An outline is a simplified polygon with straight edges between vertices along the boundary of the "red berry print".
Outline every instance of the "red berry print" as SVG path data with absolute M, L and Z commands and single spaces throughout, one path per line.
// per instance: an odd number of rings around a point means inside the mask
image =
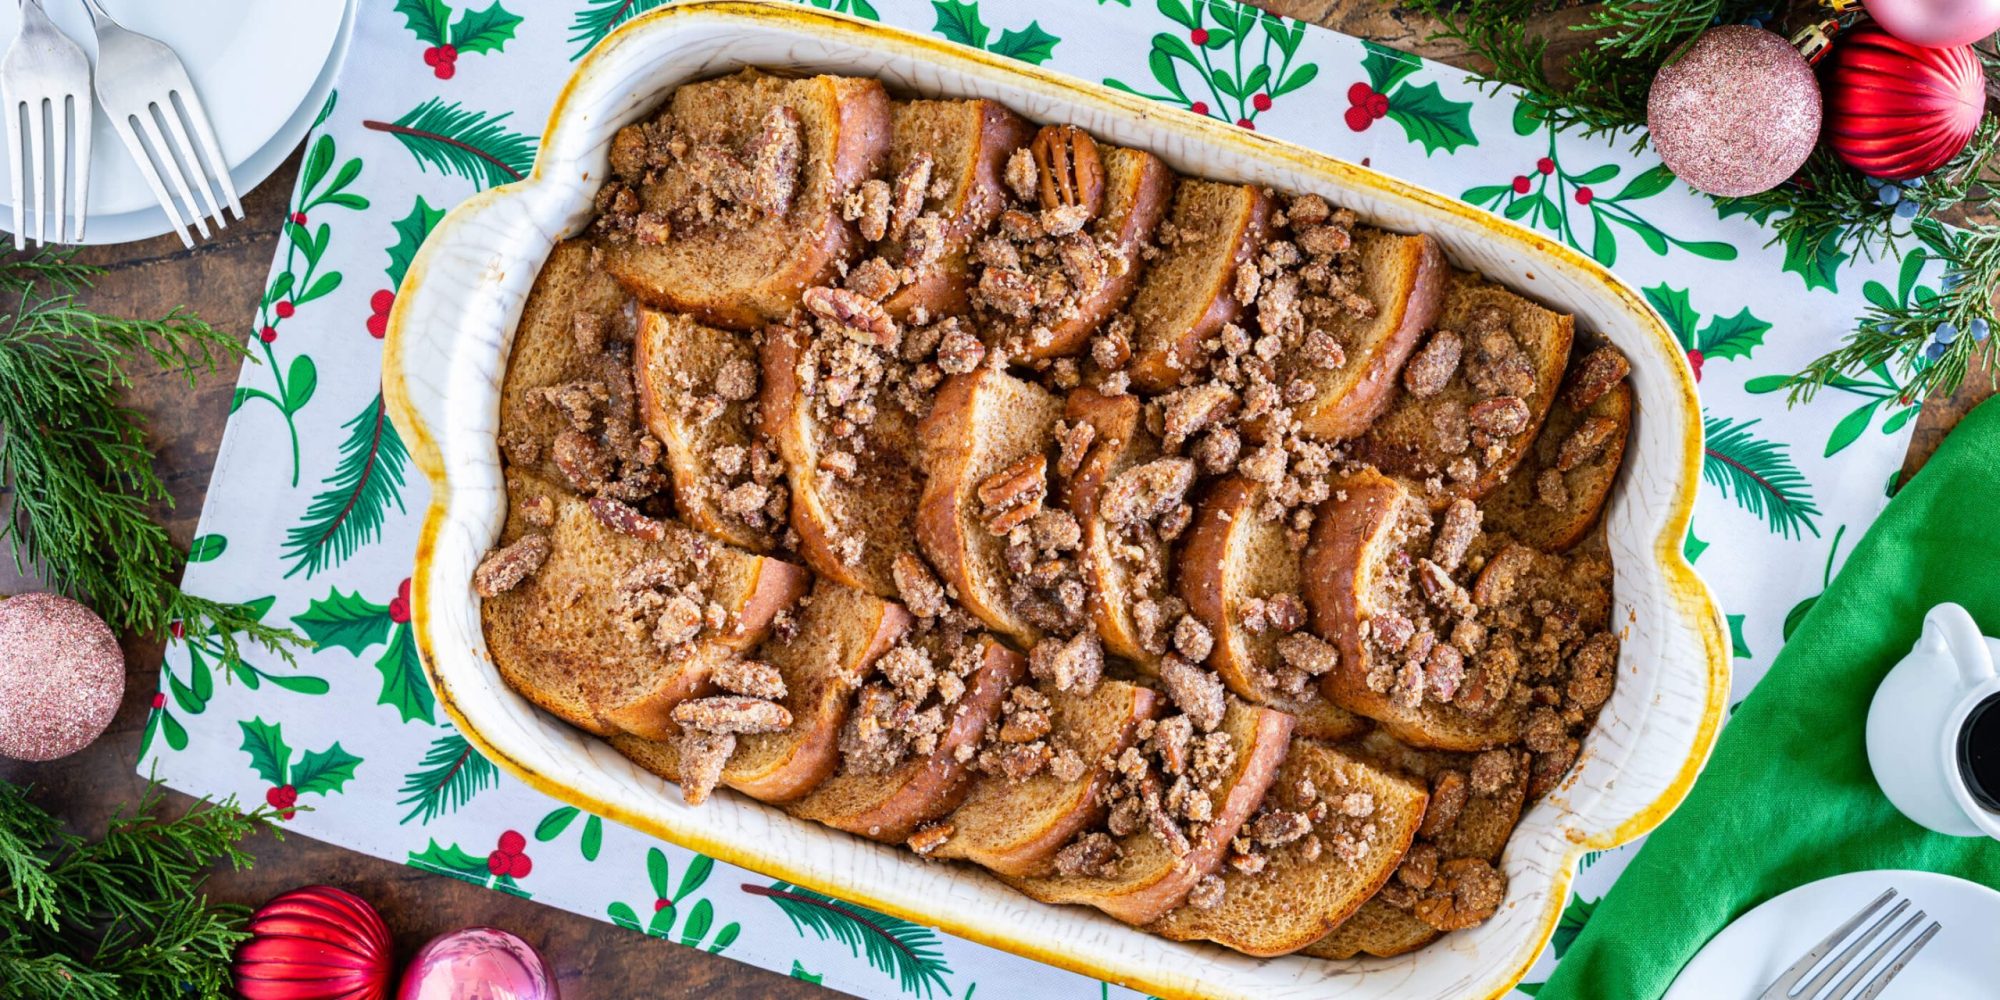
M 452 78 L 455 74 L 455 67 L 452 63 L 446 62 L 438 65 L 434 70 L 434 76 L 441 80 L 447 80 Z
M 385 338 L 388 315 L 384 313 L 378 313 L 371 316 L 366 322 L 366 328 L 372 337 L 379 340 Z
M 1344 119 L 1349 128 L 1355 132 L 1363 132 L 1372 125 L 1374 119 L 1367 111 L 1365 107 L 1354 106 L 1347 109 L 1344 115 Z
M 422 58 L 426 65 L 435 66 L 439 64 L 440 60 L 440 48 L 436 46 L 426 47 L 422 54 Z
M 1268 94 L 1264 93 L 1257 93 L 1252 99 L 1252 105 L 1258 111 L 1268 111 L 1272 106 L 1272 100 Z
M 496 849 L 488 855 L 488 871 L 495 876 L 506 876 L 511 868 L 511 855 L 507 852 Z
M 672 905 L 671 900 L 664 898 L 660 898 L 655 901 L 653 912 L 657 913 Z
M 1204 101 L 1194 101 L 1190 107 L 1191 112 L 1200 115 L 1207 115 L 1209 112 L 1209 107 Z
M 1696 382 L 1700 382 L 1704 360 L 1703 352 L 1698 349 L 1691 349 L 1686 354 Z
M 1367 108 L 1370 115 L 1378 119 L 1386 116 L 1389 109 L 1389 99 L 1384 95 L 1376 93 L 1369 98 Z
M 1241 118 L 1236 121 L 1236 125 L 1242 128 L 1253 131 L 1255 130 L 1255 125 L 1249 118 Z
M 511 878 L 520 879 L 529 876 L 532 870 L 532 861 L 526 854 L 517 854 L 510 855 L 510 864 L 507 873 Z
M 291 221 L 296 224 L 302 226 L 306 225 L 308 221 L 308 216 L 303 212 L 296 212 L 291 216 Z
M 1530 187 L 1530 180 L 1525 176 L 1516 176 L 1511 183 L 1514 191 L 1519 194 L 1523 194 L 1527 193 Z
M 519 833 L 509 829 L 499 837 L 498 844 L 499 850 L 510 854 L 516 854 L 524 850 L 526 845 L 525 838 Z
M 170 632 L 174 638 L 179 639 L 185 637 L 185 625 L 183 621 L 175 620 L 170 625 Z
M 166 702 L 166 697 L 164 693 L 156 693 L 152 696 L 151 703 L 151 708 L 156 710 L 164 707 Z
M 397 595 L 391 602 L 389 606 L 389 614 L 393 622 L 400 623 L 405 623 L 410 620 L 409 599 L 410 580 L 406 578 L 401 584 Z M 503 848 L 517 851 L 521 848 L 505 848 L 507 840 L 504 835 L 501 841 Z
M 267 344 L 274 342 L 277 338 L 277 332 L 274 327 L 267 325 L 260 330 L 259 334 L 261 341 Z
M 1347 93 L 1348 99 L 1351 106 L 1364 107 L 1374 92 L 1370 85 L 1365 82 L 1357 82 L 1351 85 Z
M 280 319 L 287 319 L 295 315 L 296 309 L 292 302 L 288 300 L 281 300 L 275 306 L 274 311 Z
M 284 819 L 293 818 L 298 794 L 294 786 L 288 785 L 276 786 L 267 790 L 266 799 L 268 805 L 279 812 L 279 816 Z
M 395 299 L 395 293 L 388 289 L 381 289 L 374 293 L 370 301 L 371 309 L 374 313 L 385 314 L 389 312 L 393 306 Z
M 1536 164 L 1536 168 L 1538 172 L 1544 175 L 1549 175 L 1553 173 L 1555 168 L 1555 163 L 1550 157 L 1541 157 Z
M 1580 205 L 1589 205 L 1594 198 L 1594 194 L 1589 186 L 1583 186 L 1578 188 L 1574 196 L 1576 202 Z
M 1207 29 L 1198 27 L 1191 30 L 1189 34 L 1190 41 L 1196 45 L 1205 45 L 1210 36 Z

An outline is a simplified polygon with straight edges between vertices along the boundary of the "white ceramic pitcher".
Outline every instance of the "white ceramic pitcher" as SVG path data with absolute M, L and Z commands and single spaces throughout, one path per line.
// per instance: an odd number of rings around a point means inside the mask
M 1884 678 L 1873 699 L 1866 723 L 1867 749 L 1872 770 L 1885 795 L 1908 818 L 1936 832 L 1956 836 L 1988 836 L 2000 840 L 2000 814 L 1979 805 L 1960 766 L 1960 737 L 1973 710 L 2000 690 L 1994 662 L 2000 655 L 2000 641 L 1985 637 L 1967 611 L 1955 603 L 1943 603 L 1928 611 L 1920 637 L 1911 652 Z

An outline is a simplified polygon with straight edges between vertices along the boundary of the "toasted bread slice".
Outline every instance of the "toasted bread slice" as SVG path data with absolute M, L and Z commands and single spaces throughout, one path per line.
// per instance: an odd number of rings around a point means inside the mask
M 593 247 L 582 239 L 558 242 L 538 274 L 514 333 L 501 390 L 498 426 L 502 429 L 502 451 L 511 468 L 537 473 L 559 483 L 562 475 L 551 459 L 553 440 L 573 425 L 558 408 L 543 398 L 542 388 L 603 377 L 610 366 L 584 351 L 576 331 L 579 322 L 604 331 L 612 340 L 630 336 L 627 312 L 632 297 L 606 272 L 592 262 Z
M 1293 721 L 1288 714 L 1231 699 L 1218 732 L 1226 733 L 1235 754 L 1233 770 L 1210 794 L 1213 820 L 1184 856 L 1176 857 L 1157 835 L 1145 829 L 1119 839 L 1120 856 L 1112 875 L 1056 875 L 1022 878 L 1003 876 L 1003 880 L 1038 901 L 1090 905 L 1123 922 L 1136 925 L 1153 923 L 1181 904 L 1197 881 L 1217 870 L 1231 841 L 1273 784 L 1288 750 Z
M 1099 822 L 1106 812 L 1100 798 L 1113 773 L 1101 766 L 1133 743 L 1140 722 L 1156 715 L 1163 699 L 1153 690 L 1116 680 L 1105 680 L 1089 695 L 1051 693 L 1051 744 L 1074 752 L 1090 767 L 1084 779 L 1067 783 L 1046 769 L 1020 782 L 998 774 L 977 777 L 964 804 L 946 818 L 953 831 L 931 857 L 972 861 L 1000 874 L 1026 877 L 1050 874 L 1055 854 L 1079 832 Z
M 801 378 L 809 334 L 787 325 L 768 329 L 760 354 L 762 377 L 759 405 L 762 435 L 783 457 L 790 493 L 789 523 L 799 535 L 798 554 L 816 574 L 885 598 L 898 596 L 891 569 L 895 556 L 918 549 L 913 528 L 923 486 L 917 463 L 916 421 L 899 406 L 885 399 L 863 434 L 864 445 L 855 456 L 856 467 L 851 475 L 837 475 L 825 467 L 824 433 L 814 420 L 811 399 Z
M 1345 921 L 1324 937 L 1302 949 L 1300 953 L 1311 957 L 1344 960 L 1363 954 L 1387 958 L 1409 953 L 1437 939 L 1442 934 L 1407 911 L 1396 908 L 1377 896 L 1366 901 Z
M 691 317 L 645 310 L 641 316 L 633 357 L 641 411 L 648 431 L 664 445 L 674 488 L 675 512 L 691 526 L 737 547 L 767 553 L 775 546 L 777 526 L 760 503 L 746 508 L 729 500 L 730 491 L 746 485 L 759 489 L 752 480 L 748 451 L 754 441 L 757 347 L 747 335 L 704 325 Z
M 1104 180 L 1102 207 L 1085 232 L 1104 256 L 1105 270 L 1097 283 L 1075 287 L 1052 308 L 1046 302 L 1029 321 L 1000 315 L 991 316 L 985 325 L 988 341 L 1007 345 L 1011 354 L 1026 361 L 1078 355 L 1102 324 L 1131 301 L 1146 265 L 1143 253 L 1167 213 L 1176 184 L 1174 172 L 1150 152 L 1097 143 Z M 1064 276 L 1074 282 L 1077 276 L 1066 271 Z
M 976 747 L 987 725 L 997 718 L 1006 694 L 1025 675 L 1026 660 L 991 636 L 981 635 L 975 641 L 980 644 L 981 663 L 971 677 L 934 752 L 927 757 L 914 758 L 883 774 L 838 773 L 824 782 L 808 795 L 785 806 L 794 815 L 885 843 L 902 843 L 920 826 L 948 814 L 963 802 L 970 788 L 968 762 L 959 758 L 960 747 Z
M 1039 491 L 1047 492 L 1047 452 L 1064 409 L 1062 401 L 1037 385 L 984 366 L 974 372 L 950 376 L 938 389 L 931 410 L 918 427 L 924 486 L 915 524 L 916 541 L 961 605 L 995 631 L 1030 647 L 1043 632 L 1019 612 L 1009 592 L 1014 575 L 1005 564 L 1006 535 L 990 529 L 995 507 L 981 497 L 989 480 L 1023 458 L 1042 461 Z M 1040 493 L 1031 501 L 1040 506 Z
M 1273 209 L 1272 199 L 1259 187 L 1190 179 L 1178 184 L 1168 218 L 1161 228 L 1161 250 L 1141 278 L 1130 309 L 1136 325 L 1129 371 L 1133 385 L 1147 392 L 1166 392 L 1194 375 L 1204 343 L 1245 309 L 1235 294 L 1238 267 L 1252 258 L 1268 237 Z
M 1535 549 L 1562 552 L 1586 538 L 1608 498 L 1622 462 L 1633 414 L 1633 396 L 1629 384 L 1621 381 L 1580 413 L 1564 398 L 1559 397 L 1525 461 L 1508 481 L 1482 503 L 1487 530 L 1508 534 Z
M 1257 515 L 1265 497 L 1260 485 L 1241 475 L 1231 475 L 1214 483 L 1196 508 L 1178 558 L 1178 590 L 1190 612 L 1208 628 L 1215 644 L 1208 663 L 1231 690 L 1256 703 L 1267 703 L 1276 693 L 1272 677 L 1280 665 L 1276 643 L 1286 634 L 1272 627 L 1253 631 L 1244 624 L 1244 603 L 1254 600 L 1260 602 L 1280 594 L 1302 599 L 1303 580 L 1299 553 L 1283 520 L 1267 521 Z
M 1329 370 L 1295 363 L 1280 384 L 1289 384 L 1293 378 L 1305 378 L 1317 389 L 1314 398 L 1293 408 L 1301 433 L 1324 440 L 1346 440 L 1360 435 L 1389 407 L 1396 393 L 1398 376 L 1423 334 L 1438 317 L 1449 270 L 1440 245 L 1428 235 L 1404 236 L 1368 228 L 1357 234 L 1355 250 L 1362 270 L 1358 292 L 1376 306 L 1374 314 L 1366 319 L 1344 314 L 1327 330 L 1341 346 L 1345 361 L 1340 367 Z
M 1295 720 L 1294 737 L 1330 743 L 1343 741 L 1358 737 L 1369 731 L 1372 725 L 1369 720 L 1335 704 L 1327 699 L 1317 690 L 1312 690 L 1299 697 L 1274 697 L 1268 702 L 1268 706 L 1293 715 Z
M 924 199 L 924 213 L 936 215 L 942 248 L 933 262 L 915 270 L 911 280 L 882 303 L 899 322 L 920 309 L 930 317 L 960 314 L 968 308 L 970 283 L 967 248 L 972 239 L 985 230 L 1005 207 L 1004 173 L 1008 157 L 1031 139 L 1035 127 L 997 101 L 977 100 L 899 100 L 894 106 L 888 178 L 900 178 L 919 156 L 928 156 L 932 164 L 930 190 L 943 193 Z M 887 262 L 900 268 L 909 266 L 907 235 L 893 231 L 876 249 Z
M 481 614 L 489 651 L 502 677 L 515 691 L 566 721 L 599 735 L 624 732 L 662 739 L 676 732 L 668 716 L 675 705 L 707 690 L 709 669 L 720 660 L 756 646 L 769 632 L 774 616 L 795 604 L 810 582 L 804 569 L 782 561 L 722 546 L 675 522 L 661 522 L 663 538 L 648 541 L 607 527 L 584 501 L 523 473 L 509 474 L 510 515 L 500 541 L 506 545 L 530 531 L 544 531 L 550 540 L 550 552 L 538 571 L 511 590 L 482 601 Z M 704 628 L 694 641 L 669 652 L 655 645 L 637 621 L 621 627 L 620 581 L 654 563 L 698 581 L 707 598 L 729 614 L 721 629 Z M 520 511 L 522 500 L 536 496 L 553 498 L 553 523 L 544 530 L 528 524 Z M 706 567 L 694 567 L 700 552 L 708 553 Z
M 1147 929 L 1173 940 L 1210 940 L 1250 956 L 1265 957 L 1286 954 L 1314 944 L 1356 911 L 1389 879 L 1411 844 L 1423 816 L 1428 796 L 1423 786 L 1331 747 L 1295 739 L 1270 794 L 1288 810 L 1309 806 L 1293 794 L 1302 782 L 1310 782 L 1318 797 L 1337 797 L 1358 793 L 1372 798 L 1372 812 L 1359 818 L 1334 810 L 1313 829 L 1318 841 L 1309 848 L 1302 838 L 1269 851 L 1264 869 L 1254 875 L 1226 866 L 1222 874 L 1224 893 L 1219 903 L 1208 910 L 1184 905 Z
M 1403 387 L 1387 410 L 1353 445 L 1351 456 L 1399 476 L 1427 484 L 1423 495 L 1434 509 L 1441 509 L 1457 496 L 1479 500 L 1497 488 L 1522 460 L 1555 400 L 1556 391 L 1570 355 L 1574 317 L 1550 311 L 1470 272 L 1455 271 L 1448 280 L 1432 340 L 1447 330 L 1463 341 L 1462 357 L 1441 389 L 1421 397 Z M 1480 429 L 1476 408 L 1509 397 L 1519 398 L 1526 412 L 1516 431 L 1490 434 Z M 1504 330 L 1514 345 L 1512 358 L 1499 364 L 1482 361 L 1481 338 Z
M 1391 631 L 1381 624 L 1393 616 L 1419 625 L 1417 634 L 1445 644 L 1450 629 L 1422 630 L 1420 623 L 1427 614 L 1412 567 L 1430 552 L 1430 518 L 1422 502 L 1404 484 L 1373 470 L 1362 470 L 1335 483 L 1335 494 L 1318 511 L 1304 562 L 1305 593 L 1315 631 L 1339 648 L 1339 663 L 1322 678 L 1323 693 L 1336 704 L 1379 722 L 1394 737 L 1416 746 L 1456 750 L 1482 750 L 1519 738 L 1524 715 L 1517 699 L 1507 699 L 1485 717 L 1432 697 L 1423 662 L 1404 663 L 1430 651 L 1414 652 L 1420 641 L 1414 637 L 1390 652 L 1379 637 Z
M 1149 529 L 1134 539 L 1106 518 L 1100 508 L 1108 485 L 1121 473 L 1159 457 L 1161 450 L 1158 440 L 1143 424 L 1141 399 L 1129 394 L 1106 396 L 1086 387 L 1072 391 L 1065 402 L 1065 420 L 1092 426 L 1092 444 L 1066 485 L 1065 504 L 1082 531 L 1077 563 L 1088 586 L 1088 609 L 1106 653 L 1127 660 L 1147 672 L 1155 671 L 1161 654 L 1146 648 L 1133 608 L 1143 601 L 1157 601 L 1169 593 L 1170 546 Z
M 605 248 L 606 267 L 634 294 L 661 309 L 689 313 L 710 324 L 749 331 L 788 314 L 806 288 L 824 283 L 861 248 L 856 227 L 842 217 L 841 202 L 864 180 L 879 175 L 887 159 L 891 134 L 890 102 L 879 81 L 830 75 L 791 80 L 748 69 L 728 77 L 680 86 L 655 122 L 622 128 L 612 142 L 613 176 L 636 188 L 643 211 L 666 213 L 673 229 L 668 239 L 611 241 Z M 708 166 L 700 162 L 703 149 L 741 150 L 757 140 L 774 108 L 795 114 L 800 145 L 795 186 L 781 213 L 754 211 L 711 216 L 688 208 L 708 194 Z M 660 159 L 675 138 L 690 151 Z

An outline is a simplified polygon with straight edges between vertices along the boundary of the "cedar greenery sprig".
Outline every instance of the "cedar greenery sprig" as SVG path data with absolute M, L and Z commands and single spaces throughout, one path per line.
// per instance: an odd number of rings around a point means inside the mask
M 185 378 L 190 385 L 225 361 L 248 356 L 241 342 L 178 308 L 157 321 L 105 316 L 81 307 L 74 296 L 101 273 L 65 252 L 46 250 L 0 261 L 0 425 L 0 492 L 11 504 L 0 523 L 0 544 L 10 545 L 18 572 L 38 571 L 57 591 L 87 600 L 114 630 L 158 636 L 178 620 L 188 629 L 218 634 L 228 654 L 236 654 L 240 636 L 291 659 L 287 645 L 304 643 L 294 632 L 261 623 L 246 607 L 187 594 L 176 583 L 184 558 L 147 508 L 172 499 L 154 469 L 141 414 L 118 403 L 116 394 L 133 382 L 129 366 L 136 357 Z
M 29 800 L 27 790 L 0 780 L 0 1000 L 59 997 L 69 1000 L 170 1000 L 227 996 L 231 954 L 245 938 L 246 907 L 210 903 L 202 891 L 208 869 L 222 863 L 241 871 L 252 863 L 241 842 L 254 832 L 270 828 L 267 810 L 240 813 L 233 799 L 214 805 L 204 800 L 177 818 L 162 819 L 160 786 L 151 783 L 135 805 L 113 817 L 103 837 L 93 841 L 66 831 L 61 821 Z

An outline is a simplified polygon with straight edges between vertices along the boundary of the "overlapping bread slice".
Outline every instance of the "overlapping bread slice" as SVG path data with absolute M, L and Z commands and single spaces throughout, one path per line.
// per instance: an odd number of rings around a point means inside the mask
M 784 317 L 797 304 L 804 289 L 825 282 L 861 248 L 856 226 L 842 217 L 842 200 L 865 180 L 878 175 L 886 161 L 891 137 L 890 101 L 879 81 L 831 75 L 786 79 L 747 68 L 732 76 L 680 86 L 655 121 L 621 129 L 613 140 L 611 162 L 614 179 L 636 188 L 641 212 L 664 213 L 672 231 L 659 237 L 643 233 L 606 244 L 605 265 L 633 294 L 662 309 L 690 313 L 712 324 L 747 330 Z M 693 208 L 716 196 L 719 178 L 732 170 L 752 172 L 737 185 L 769 184 L 756 175 L 786 143 L 771 132 L 788 121 L 795 127 L 798 142 L 791 194 L 766 208 L 738 205 L 739 211 L 708 214 Z
M 1633 416 L 1633 393 L 1627 381 L 1619 381 L 1579 412 L 1567 391 L 1559 396 L 1525 460 L 1505 484 L 1482 502 L 1487 530 L 1509 534 L 1532 548 L 1551 552 L 1565 550 L 1585 539 L 1607 500 L 1622 461 Z
M 1141 527 L 1136 535 L 1107 516 L 1104 504 L 1110 484 L 1123 473 L 1161 457 L 1160 441 L 1143 425 L 1141 399 L 1128 393 L 1109 397 L 1089 388 L 1073 389 L 1065 403 L 1064 419 L 1072 425 L 1091 426 L 1091 444 L 1066 484 L 1065 505 L 1080 527 L 1079 567 L 1088 585 L 1088 606 L 1092 622 L 1107 654 L 1127 660 L 1147 673 L 1155 671 L 1161 654 L 1147 648 L 1134 611 L 1142 601 L 1157 601 L 1170 593 L 1170 545 L 1149 528 Z
M 1519 698 L 1502 697 L 1484 713 L 1469 712 L 1460 702 L 1439 701 L 1435 694 L 1444 681 L 1433 677 L 1444 667 L 1430 655 L 1452 640 L 1452 622 L 1430 605 L 1418 577 L 1433 552 L 1431 520 L 1423 502 L 1405 484 L 1370 468 L 1343 476 L 1317 514 L 1303 565 L 1305 595 L 1315 632 L 1339 648 L 1338 664 L 1322 678 L 1323 692 L 1332 702 L 1380 723 L 1390 734 L 1412 745 L 1451 750 L 1479 750 L 1510 742 L 1520 736 L 1524 715 Z M 1483 667 L 1477 657 L 1461 657 L 1462 675 L 1475 679 Z M 1393 631 L 1408 641 L 1388 640 Z
M 1403 385 L 1385 413 L 1351 446 L 1351 456 L 1392 474 L 1425 484 L 1424 499 L 1437 510 L 1457 497 L 1480 499 L 1495 490 L 1522 460 L 1554 402 L 1557 388 L 1570 355 L 1574 317 L 1550 311 L 1470 272 L 1454 271 L 1447 282 L 1435 329 L 1404 370 Z M 1447 332 L 1459 340 L 1457 354 L 1448 379 L 1426 396 L 1409 388 L 1427 368 L 1427 351 Z M 1504 332 L 1514 346 L 1513 350 L 1482 351 L 1488 331 Z M 1518 422 L 1518 430 L 1493 434 L 1479 429 L 1486 418 L 1499 428 Z M 1510 399 L 1520 399 L 1521 410 L 1513 408 Z M 1498 347 L 1505 348 L 1509 340 L 1496 338 Z
M 1340 344 L 1345 361 L 1338 368 L 1324 369 L 1297 361 L 1281 364 L 1281 385 L 1303 377 L 1317 390 L 1313 398 L 1293 408 L 1301 433 L 1323 440 L 1345 440 L 1363 433 L 1390 405 L 1396 392 L 1398 377 L 1425 330 L 1439 317 L 1449 270 L 1440 245 L 1428 235 L 1405 236 L 1365 227 L 1356 231 L 1354 252 L 1359 259 L 1360 281 L 1356 291 L 1375 306 L 1374 314 L 1365 318 L 1342 312 L 1326 331 Z
M 1225 733 L 1234 752 L 1233 770 L 1209 792 L 1213 819 L 1185 855 L 1177 857 L 1159 837 L 1146 828 L 1118 839 L 1120 854 L 1110 875 L 1062 874 L 1025 878 L 1003 877 L 1003 881 L 1041 902 L 1090 905 L 1123 922 L 1138 925 L 1153 923 L 1181 904 L 1196 883 L 1219 868 L 1231 841 L 1267 793 L 1282 766 L 1289 744 L 1294 721 L 1288 714 L 1231 699 L 1217 732 Z
M 1032 320 L 1018 320 L 996 315 L 988 325 L 988 341 L 1005 344 L 1021 359 L 1036 360 L 1080 354 L 1094 332 L 1131 301 L 1147 264 L 1143 253 L 1166 215 L 1176 184 L 1175 174 L 1156 156 L 1146 151 L 1113 146 L 1090 140 L 1103 170 L 1102 207 L 1084 231 L 1095 243 L 1107 267 L 1100 280 L 1063 298 L 1052 317 L 1046 309 L 1038 310 Z M 1063 126 L 1044 126 L 1045 133 Z M 1064 276 L 1074 282 L 1075 276 L 1066 271 Z
M 548 554 L 537 571 L 510 590 L 482 600 L 481 616 L 490 655 L 508 686 L 551 713 L 595 734 L 627 732 L 659 740 L 677 731 L 668 716 L 675 705 L 706 690 L 714 663 L 755 647 L 769 633 L 774 617 L 797 602 L 811 581 L 802 567 L 725 546 L 674 521 L 656 521 L 658 538 L 644 538 L 612 529 L 587 502 L 525 473 L 509 473 L 510 513 L 499 543 L 505 546 L 534 531 L 548 538 Z M 727 615 L 719 628 L 705 623 L 693 639 L 665 650 L 655 642 L 648 621 L 634 620 L 624 592 L 650 575 L 694 581 L 705 597 Z M 529 523 L 522 506 L 539 496 L 551 504 L 552 522 L 545 527 Z
M 807 794 L 832 775 L 839 762 L 838 740 L 856 692 L 878 658 L 902 636 L 912 620 L 904 608 L 860 591 L 820 579 L 800 605 L 794 626 L 784 635 L 772 635 L 753 655 L 777 668 L 787 691 L 780 701 L 790 713 L 791 725 L 780 732 L 742 734 L 722 771 L 720 783 L 764 802 L 786 802 Z M 612 746 L 654 774 L 679 782 L 679 749 L 676 741 L 658 741 L 625 735 L 611 737 Z
M 1025 675 L 1026 660 L 990 635 L 980 634 L 966 640 L 975 643 L 980 665 L 966 679 L 966 690 L 951 708 L 944 732 L 931 755 L 909 759 L 882 774 L 865 774 L 843 769 L 803 797 L 784 806 L 791 814 L 885 843 L 902 843 L 920 826 L 948 814 L 962 803 L 969 790 L 969 750 L 961 760 L 961 748 L 976 748 L 987 726 L 997 718 L 1007 693 Z
M 608 367 L 579 340 L 579 327 L 583 328 L 583 342 L 626 333 L 631 296 L 593 260 L 594 247 L 582 239 L 559 242 L 538 274 L 514 334 L 500 396 L 499 421 L 502 449 L 511 466 L 559 480 L 561 475 L 552 460 L 554 438 L 573 426 L 562 411 L 544 398 L 542 388 L 603 377 Z
M 749 454 L 756 432 L 757 347 L 748 335 L 705 325 L 689 316 L 643 310 L 635 343 L 633 362 L 641 410 L 647 430 L 662 443 L 673 482 L 675 512 L 690 525 L 731 544 L 757 552 L 769 552 L 775 544 L 778 524 L 766 511 L 769 489 L 752 481 Z M 741 504 L 745 485 L 754 493 L 751 504 Z
M 1302 838 L 1268 850 L 1263 869 L 1253 874 L 1226 865 L 1222 871 L 1223 894 L 1219 903 L 1207 909 L 1183 905 L 1147 929 L 1173 940 L 1209 940 L 1257 958 L 1286 954 L 1313 944 L 1350 917 L 1383 886 L 1403 859 L 1423 818 L 1428 795 L 1421 784 L 1326 745 L 1295 738 L 1267 799 L 1267 806 L 1302 812 L 1313 804 L 1298 795 L 1302 783 L 1311 788 L 1313 801 L 1323 800 L 1331 807 L 1313 829 L 1311 844 Z M 1366 814 L 1355 816 L 1343 811 L 1347 795 L 1364 796 Z
M 1051 745 L 1075 753 L 1089 768 L 1082 780 L 1064 781 L 1046 768 L 1021 781 L 999 774 L 982 775 L 975 780 L 964 804 L 946 818 L 952 834 L 929 856 L 975 862 L 999 874 L 1025 877 L 1050 874 L 1055 854 L 1078 833 L 1100 821 L 1106 812 L 1101 797 L 1113 774 L 1100 763 L 1113 759 L 1134 742 L 1139 723 L 1156 715 L 1163 699 L 1153 690 L 1117 680 L 1102 680 L 1090 694 L 1051 692 Z
M 805 379 L 822 379 L 809 362 L 812 333 L 795 326 L 771 326 L 760 349 L 761 380 L 759 410 L 761 434 L 783 457 L 790 496 L 789 521 L 799 536 L 798 554 L 815 573 L 886 598 L 898 595 L 891 568 L 896 556 L 917 550 L 913 526 L 923 486 L 917 460 L 916 419 L 887 397 L 880 399 L 873 420 L 861 429 L 859 449 L 829 448 L 830 433 L 815 420 L 813 398 L 821 391 Z M 833 469 L 834 452 L 853 456 L 852 473 L 838 473 Z
M 1051 479 L 1047 455 L 1064 408 L 1061 400 L 1040 386 L 986 366 L 972 372 L 950 376 L 938 388 L 930 410 L 917 429 L 924 485 L 915 523 L 915 540 L 962 607 L 990 628 L 1028 647 L 1043 635 L 1018 609 L 1009 588 L 1015 577 L 1004 562 L 1009 523 L 1025 523 L 1018 515 L 1041 507 Z M 1018 496 L 1013 491 L 1016 478 L 1023 482 Z
M 1160 226 L 1159 253 L 1145 270 L 1129 309 L 1135 323 L 1129 371 L 1132 383 L 1143 391 L 1158 393 L 1173 389 L 1199 365 L 1203 343 L 1241 315 L 1245 306 L 1236 295 L 1238 267 L 1253 258 L 1270 234 L 1273 200 L 1259 187 L 1185 178 L 1176 188 L 1167 220 Z
M 1035 127 L 995 100 L 916 100 L 895 102 L 889 163 L 886 174 L 900 195 L 902 186 L 918 180 L 917 172 L 929 174 L 917 214 L 933 216 L 937 231 L 918 234 L 910 229 L 930 229 L 933 223 L 891 218 L 889 235 L 875 247 L 892 267 L 912 267 L 912 246 L 920 240 L 942 245 L 922 252 L 935 258 L 913 269 L 912 279 L 882 302 L 884 307 L 901 322 L 920 309 L 931 318 L 964 313 L 968 307 L 970 281 L 966 250 L 972 239 L 985 230 L 1005 207 L 1004 172 L 1009 156 L 1028 142 Z M 929 162 L 927 172 L 919 165 L 920 158 Z
M 1409 953 L 1437 939 L 1442 933 L 1415 917 L 1411 912 L 1391 905 L 1377 896 L 1368 899 L 1346 920 L 1320 939 L 1300 950 L 1300 954 L 1317 958 L 1343 960 L 1363 954 L 1387 958 Z

